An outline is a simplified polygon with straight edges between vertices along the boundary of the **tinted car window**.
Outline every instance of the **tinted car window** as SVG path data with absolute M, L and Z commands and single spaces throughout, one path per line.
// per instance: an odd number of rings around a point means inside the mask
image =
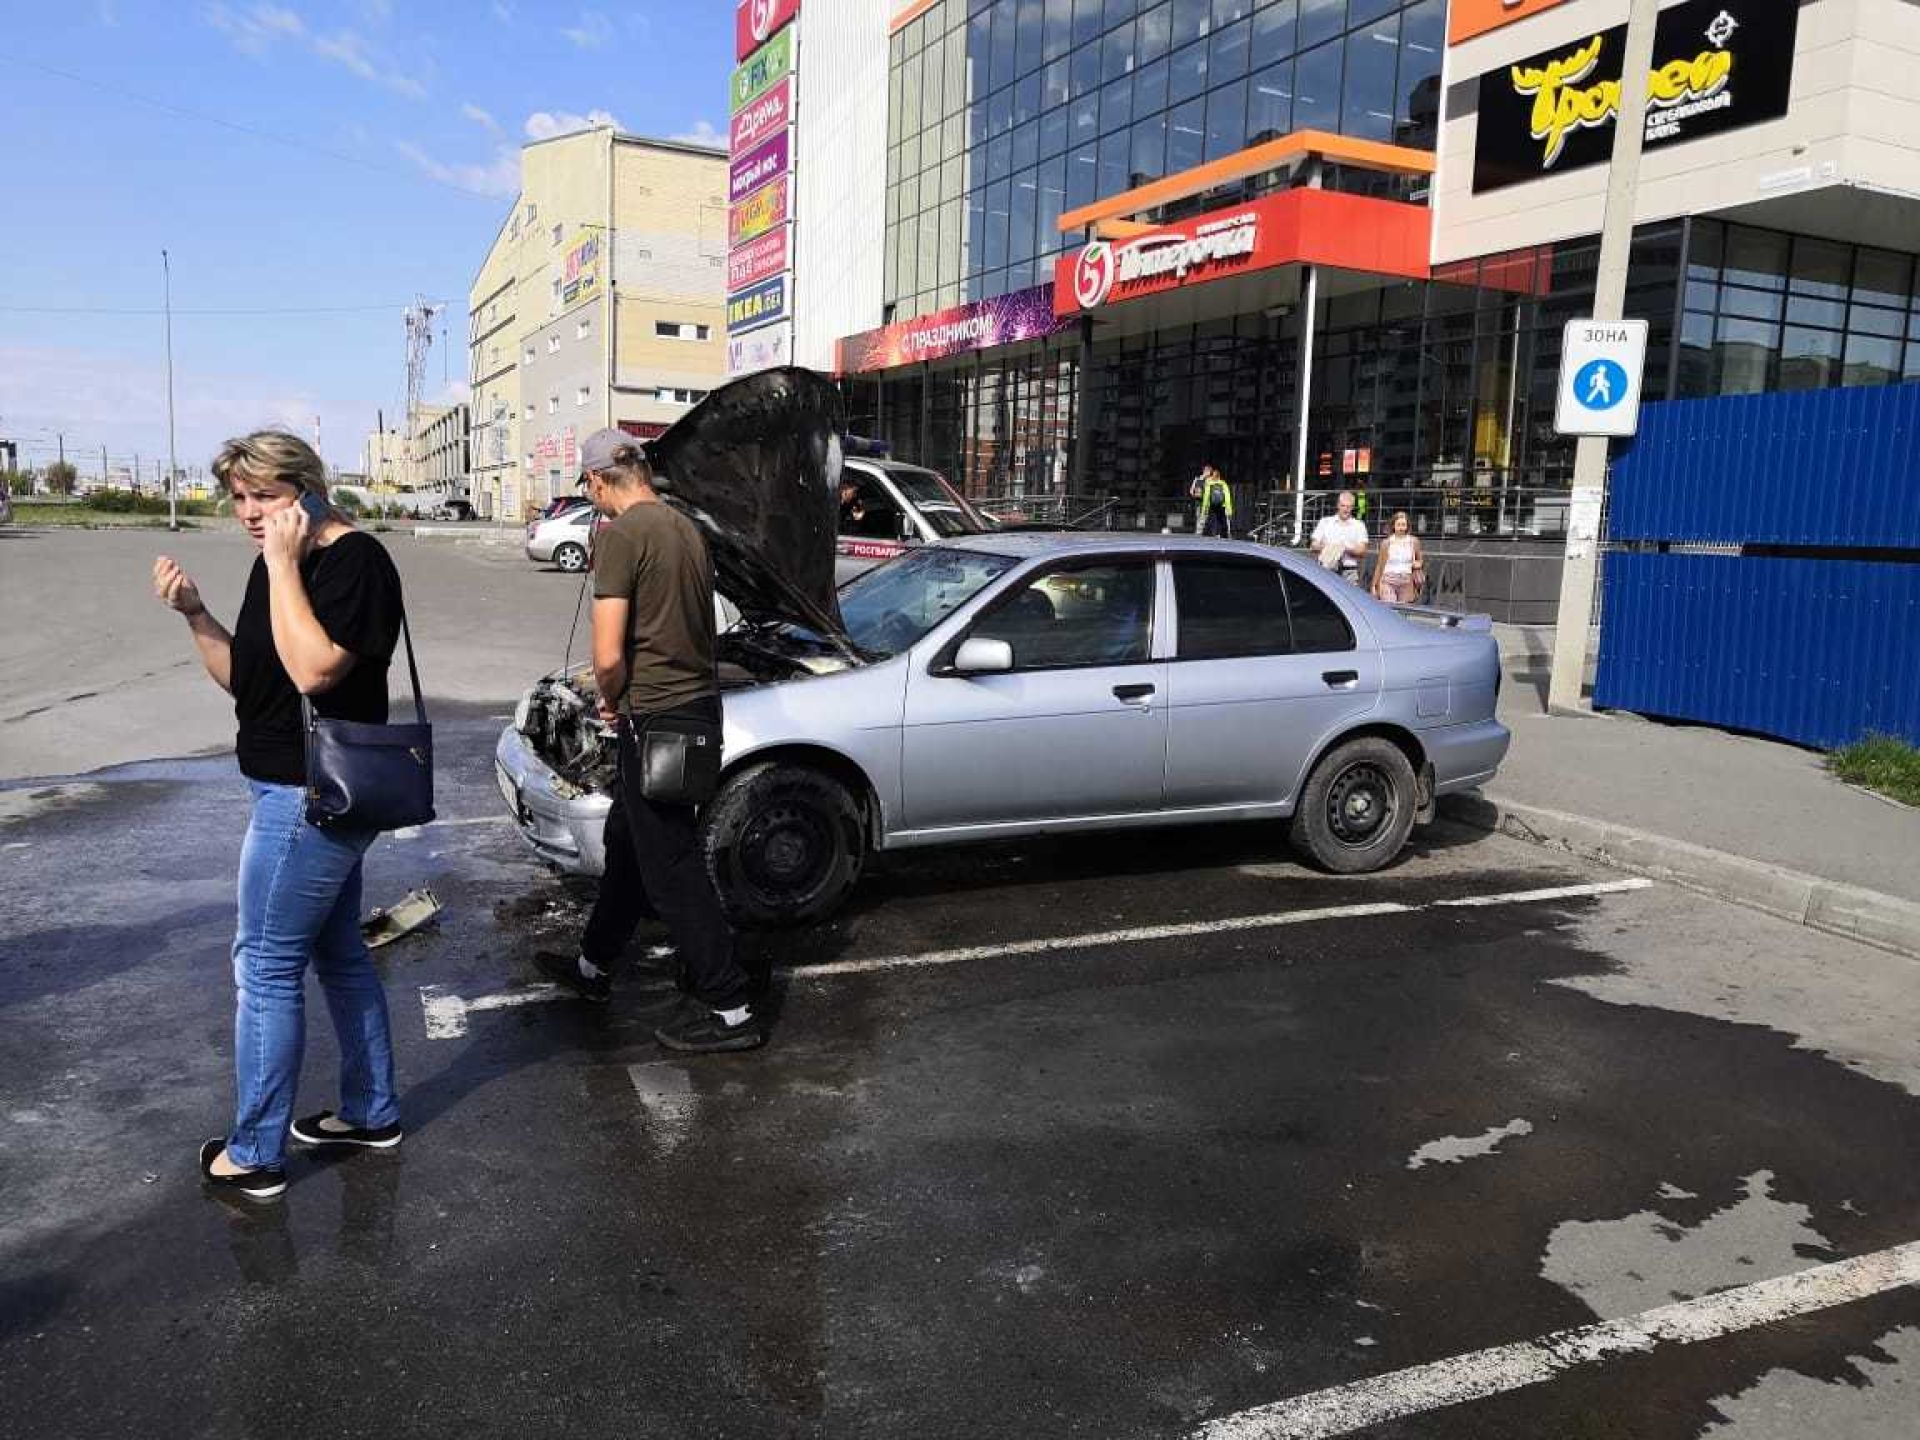
M 1007 640 L 1013 650 L 1017 670 L 1133 664 L 1149 659 L 1155 575 L 1150 562 L 1073 567 L 1049 572 L 1023 585 L 972 628 L 972 637 Z
M 1178 614 L 1178 658 L 1186 661 L 1292 654 L 1293 644 L 1286 591 L 1278 569 L 1269 565 L 1206 561 L 1179 561 L 1174 568 Z
M 1291 573 L 1283 573 L 1290 608 L 1295 647 L 1298 653 L 1326 653 L 1355 649 L 1355 639 L 1350 626 L 1337 605 L 1313 582 Z

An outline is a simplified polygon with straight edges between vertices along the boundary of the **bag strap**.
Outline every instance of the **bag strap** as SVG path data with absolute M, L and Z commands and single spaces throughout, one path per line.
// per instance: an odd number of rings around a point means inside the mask
M 414 699 L 417 722 L 425 726 L 428 722 L 422 693 L 422 689 L 405 610 L 403 605 L 402 614 L 402 629 L 407 657 L 409 677 Z
M 405 610 L 403 606 L 402 615 L 402 632 L 407 658 L 409 676 L 414 702 L 417 722 L 423 726 L 429 723 L 423 697 L 422 689 Z M 302 692 L 300 696 L 304 729 L 311 732 L 315 724 L 316 715 L 308 696 Z

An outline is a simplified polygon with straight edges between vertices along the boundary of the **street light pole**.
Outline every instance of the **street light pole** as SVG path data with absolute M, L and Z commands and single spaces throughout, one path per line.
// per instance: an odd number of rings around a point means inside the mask
M 1638 174 L 1643 148 L 1648 92 L 1658 14 L 1658 0 L 1632 0 L 1624 48 L 1619 106 L 1609 172 L 1592 318 L 1598 322 L 1622 319 L 1634 226 Z M 1578 439 L 1548 702 L 1549 711 L 1578 713 L 1585 709 L 1583 690 L 1597 576 L 1599 527 L 1604 510 L 1609 440 L 1604 437 L 1584 436 Z
M 162 249 L 163 271 L 168 412 L 168 466 L 167 487 L 169 503 L 169 529 L 176 532 L 179 528 L 177 492 L 177 459 L 175 445 L 175 422 L 173 360 L 171 337 L 170 264 L 167 250 Z

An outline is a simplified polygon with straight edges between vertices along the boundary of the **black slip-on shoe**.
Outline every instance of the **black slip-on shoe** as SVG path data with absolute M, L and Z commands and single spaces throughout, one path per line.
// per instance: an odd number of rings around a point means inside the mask
M 580 998 L 594 1003 L 606 1004 L 611 996 L 611 977 L 604 974 L 591 980 L 580 973 L 577 956 L 550 951 L 537 951 L 534 957 L 535 967 L 550 980 Z
M 224 1138 L 217 1137 L 204 1143 L 199 1156 L 199 1164 L 204 1186 L 215 1193 L 243 1196 L 251 1200 L 263 1201 L 280 1197 L 288 1187 L 284 1168 L 261 1168 L 230 1175 L 215 1174 L 210 1167 L 225 1148 Z
M 390 1149 L 398 1146 L 403 1138 L 402 1127 L 397 1123 L 385 1127 L 371 1128 L 325 1129 L 321 1122 L 336 1118 L 334 1112 L 323 1111 L 292 1123 L 289 1133 L 293 1139 L 310 1146 L 333 1146 L 378 1149 Z
M 704 1004 L 688 1003 L 678 1015 L 654 1031 L 656 1040 L 665 1048 L 684 1053 L 718 1053 L 751 1050 L 764 1045 L 767 1038 L 756 1017 L 750 1014 L 740 1025 L 728 1025 L 719 1014 Z

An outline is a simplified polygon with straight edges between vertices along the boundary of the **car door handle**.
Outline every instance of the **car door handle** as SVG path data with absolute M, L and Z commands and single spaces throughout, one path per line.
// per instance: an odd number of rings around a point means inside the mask
M 1340 689 L 1351 688 L 1357 685 L 1359 678 L 1358 672 L 1354 670 L 1323 671 L 1323 681 L 1329 688 Z
M 1112 692 L 1117 699 L 1127 703 L 1132 703 L 1148 699 L 1156 693 L 1156 687 L 1148 682 L 1140 684 L 1127 684 L 1114 686 Z

